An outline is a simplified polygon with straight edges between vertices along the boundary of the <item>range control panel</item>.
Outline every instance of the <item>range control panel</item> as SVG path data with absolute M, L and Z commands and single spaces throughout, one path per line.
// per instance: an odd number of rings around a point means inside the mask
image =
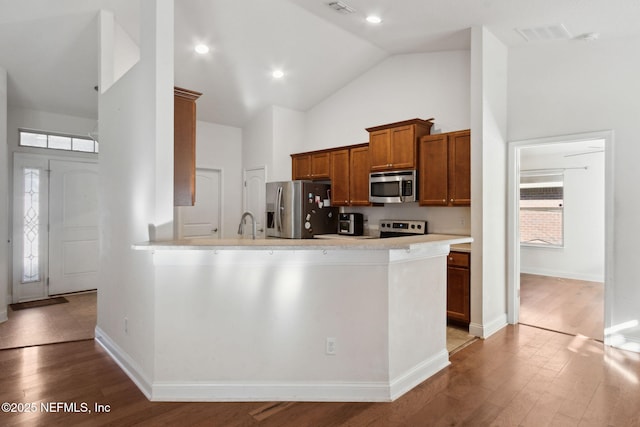
M 427 234 L 427 221 L 417 220 L 381 220 L 380 223 L 379 228 L 381 235 L 384 233 L 392 233 L 402 235 L 423 234 Z

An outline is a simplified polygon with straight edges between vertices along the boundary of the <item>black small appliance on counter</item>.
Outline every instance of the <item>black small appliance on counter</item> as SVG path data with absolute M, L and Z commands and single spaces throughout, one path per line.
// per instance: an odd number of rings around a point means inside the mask
M 363 222 L 363 215 L 360 213 L 340 213 L 338 223 L 338 234 L 343 235 L 359 236 L 363 235 L 363 229 L 364 231 Z

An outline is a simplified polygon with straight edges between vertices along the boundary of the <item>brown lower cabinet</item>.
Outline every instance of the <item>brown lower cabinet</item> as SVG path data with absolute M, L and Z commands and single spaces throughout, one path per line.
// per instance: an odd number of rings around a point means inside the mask
M 452 251 L 447 257 L 447 319 L 454 323 L 469 325 L 470 321 L 470 253 Z

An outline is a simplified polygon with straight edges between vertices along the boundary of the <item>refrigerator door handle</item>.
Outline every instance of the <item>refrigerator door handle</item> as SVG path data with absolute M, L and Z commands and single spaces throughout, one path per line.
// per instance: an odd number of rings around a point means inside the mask
M 276 231 L 281 232 L 282 228 L 282 211 L 284 208 L 282 205 L 282 198 L 283 188 L 284 187 L 280 186 L 277 188 L 276 197 L 276 202 L 275 223 Z

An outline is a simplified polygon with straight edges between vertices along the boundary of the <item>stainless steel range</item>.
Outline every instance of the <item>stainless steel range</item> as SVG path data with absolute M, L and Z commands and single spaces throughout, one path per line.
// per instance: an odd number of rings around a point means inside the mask
M 416 235 L 427 234 L 427 221 L 417 220 L 381 220 L 379 226 L 380 238 L 398 237 Z

